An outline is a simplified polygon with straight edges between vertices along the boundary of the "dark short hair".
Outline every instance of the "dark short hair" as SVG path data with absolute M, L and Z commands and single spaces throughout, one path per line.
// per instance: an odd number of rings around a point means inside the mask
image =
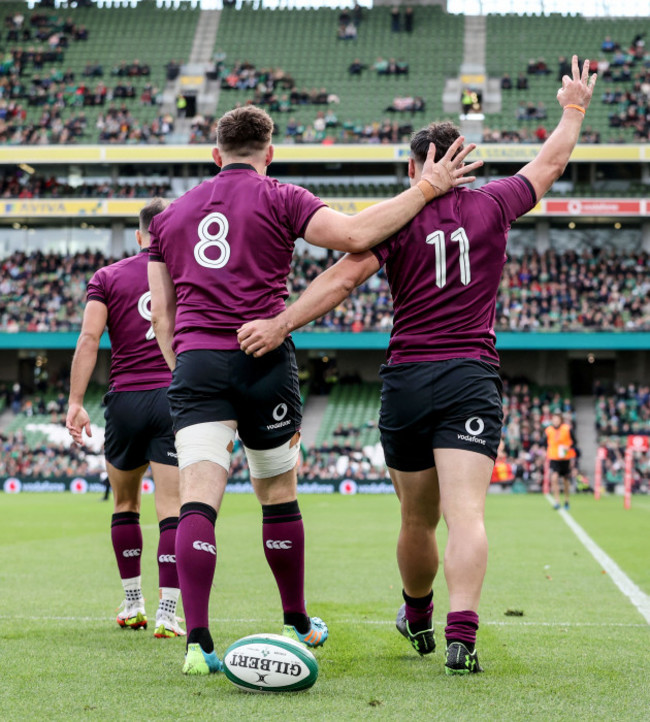
M 139 216 L 139 230 L 142 232 L 147 232 L 152 219 L 164 210 L 169 205 L 169 201 L 159 197 L 153 197 L 141 210 Z
M 450 122 L 443 122 L 439 123 L 431 123 L 426 127 L 414 133 L 411 140 L 410 148 L 412 156 L 419 165 L 425 162 L 429 148 L 429 144 L 433 142 L 436 147 L 435 163 L 440 160 L 460 134 L 459 130 L 455 125 Z
M 261 108 L 254 106 L 245 106 L 240 108 L 233 109 L 222 116 L 218 123 L 217 130 L 217 145 L 222 152 L 244 157 L 263 150 L 270 144 L 273 128 L 273 122 L 270 116 Z

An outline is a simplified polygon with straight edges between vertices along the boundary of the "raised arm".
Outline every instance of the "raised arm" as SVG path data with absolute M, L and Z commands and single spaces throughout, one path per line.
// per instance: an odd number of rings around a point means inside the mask
M 428 202 L 457 186 L 473 182 L 476 177 L 467 175 L 482 165 L 482 160 L 465 166 L 464 159 L 477 146 L 470 144 L 454 157 L 464 140 L 461 135 L 450 147 L 445 155 L 438 163 L 434 163 L 435 146 L 431 144 L 422 172 L 421 179 L 417 184 L 394 198 L 378 203 L 352 216 L 345 215 L 326 207 L 320 208 L 312 217 L 305 231 L 305 240 L 314 245 L 354 253 L 366 251 L 395 233 L 414 217 Z
M 151 319 L 156 339 L 169 368 L 173 371 L 176 364 L 176 357 L 172 345 L 175 324 L 176 306 L 176 295 L 173 283 L 165 263 L 150 260 L 148 264 L 148 278 L 151 295 Z
M 66 420 L 66 426 L 75 443 L 81 446 L 83 442 L 83 431 L 85 430 L 88 437 L 92 436 L 89 416 L 83 405 L 86 390 L 96 364 L 100 340 L 106 325 L 108 314 L 106 305 L 99 300 L 90 300 L 87 304 L 83 316 L 82 327 L 71 366 L 70 387 Z
M 368 251 L 360 254 L 347 254 L 334 265 L 316 277 L 299 298 L 283 312 L 274 318 L 268 319 L 260 319 L 244 324 L 238 331 L 238 340 L 243 351 L 256 357 L 261 356 L 278 347 L 290 332 L 318 318 L 334 308 L 346 298 L 359 285 L 379 270 L 380 264 L 373 252 Z
M 544 196 L 556 180 L 562 175 L 580 135 L 583 120 L 587 109 L 591 100 L 597 77 L 595 73 L 589 79 L 589 61 L 585 60 L 581 77 L 579 70 L 578 59 L 575 54 L 572 59 L 572 79 L 566 74 L 562 80 L 562 86 L 557 93 L 557 99 L 563 110 L 560 122 L 544 144 L 535 159 L 518 172 L 527 178 L 533 186 L 538 200 Z

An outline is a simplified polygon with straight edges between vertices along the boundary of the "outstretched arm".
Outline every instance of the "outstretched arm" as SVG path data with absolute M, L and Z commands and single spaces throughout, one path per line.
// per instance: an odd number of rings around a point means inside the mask
M 290 332 L 318 318 L 334 308 L 346 298 L 359 285 L 379 270 L 380 265 L 378 259 L 371 251 L 359 254 L 347 254 L 334 265 L 319 275 L 307 288 L 297 301 L 276 317 L 269 319 L 260 319 L 244 324 L 238 331 L 238 340 L 243 351 L 256 357 L 261 356 L 278 347 Z
M 170 275 L 165 263 L 150 260 L 148 264 L 148 278 L 151 295 L 151 319 L 156 339 L 169 368 L 173 371 L 176 364 L 176 356 L 172 348 L 172 344 L 175 324 L 176 304 L 176 292 Z
M 457 186 L 473 182 L 476 178 L 469 174 L 483 164 L 481 160 L 465 166 L 464 159 L 477 146 L 470 144 L 454 157 L 464 140 L 461 135 L 450 147 L 445 155 L 438 163 L 434 163 L 435 146 L 431 143 L 419 183 L 394 198 L 384 201 L 351 216 L 323 207 L 314 213 L 305 230 L 304 239 L 317 246 L 353 253 L 363 252 L 391 236 L 407 223 L 430 201 Z
M 86 390 L 96 364 L 98 350 L 101 336 L 106 326 L 108 312 L 105 304 L 97 300 L 89 300 L 84 312 L 81 332 L 77 344 L 71 367 L 70 388 L 66 421 L 66 426 L 75 443 L 81 446 L 83 442 L 83 431 L 85 430 L 88 437 L 92 436 L 89 416 L 83 405 Z
M 572 77 L 565 75 L 562 80 L 562 87 L 558 90 L 557 99 L 563 110 L 560 122 L 544 144 L 535 159 L 518 172 L 527 178 L 533 186 L 538 201 L 544 196 L 556 180 L 562 175 L 580 135 L 582 124 L 585 114 L 580 108 L 586 111 L 591 100 L 597 77 L 595 73 L 589 79 L 589 61 L 585 60 L 581 77 L 579 70 L 578 59 L 575 54 L 572 59 Z

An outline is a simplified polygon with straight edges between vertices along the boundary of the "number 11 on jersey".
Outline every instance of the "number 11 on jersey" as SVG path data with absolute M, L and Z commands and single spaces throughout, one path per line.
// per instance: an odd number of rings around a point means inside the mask
M 446 285 L 447 277 L 447 265 L 445 236 L 444 232 L 440 230 L 436 230 L 426 237 L 426 243 L 434 247 L 435 255 L 435 268 L 436 286 L 441 289 Z M 459 244 L 460 258 L 459 256 L 460 270 L 460 278 L 462 285 L 466 286 L 470 283 L 471 277 L 469 251 L 469 241 L 464 228 L 460 227 L 451 233 L 450 237 L 451 241 Z

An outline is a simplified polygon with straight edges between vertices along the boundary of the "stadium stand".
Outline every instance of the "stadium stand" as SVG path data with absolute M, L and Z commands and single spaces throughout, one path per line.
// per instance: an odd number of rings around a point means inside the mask
M 355 40 L 347 42 L 337 39 L 339 10 L 325 8 L 311 9 L 255 9 L 245 4 L 240 9 L 224 8 L 214 50 L 226 55 L 221 73 L 224 78 L 239 63 L 247 62 L 259 69 L 281 69 L 293 78 L 297 89 L 308 94 L 325 88 L 332 101 L 318 106 L 299 102 L 286 111 L 274 113 L 274 118 L 279 127 L 279 137 L 284 138 L 289 116 L 306 130 L 313 126 L 319 110 L 334 109 L 339 126 L 327 128 L 325 132 L 330 137 L 384 142 L 380 136 L 381 124 L 387 118 L 385 109 L 391 106 L 396 97 L 422 96 L 426 104 L 427 117 L 440 115 L 442 93 L 446 76 L 457 75 L 462 55 L 463 17 L 444 13 L 440 7 L 418 6 L 413 31 L 409 33 L 392 33 L 390 27 L 390 11 L 387 6 L 365 11 Z M 216 116 L 253 98 L 254 90 L 222 90 Z M 397 63 L 408 59 L 408 73 L 381 74 L 371 67 L 380 58 Z M 386 120 L 391 127 L 394 121 L 422 124 L 423 113 L 408 111 Z M 364 67 L 360 74 L 351 74 L 347 69 L 358 58 Z M 212 134 L 209 130 L 202 134 L 201 142 L 211 142 Z M 290 88 L 282 89 L 276 86 L 276 95 L 290 95 Z M 435 47 L 435 62 L 431 62 L 431 47 Z
M 507 483 L 518 481 L 526 485 L 527 490 L 540 491 L 543 480 L 546 455 L 544 430 L 551 422 L 551 416 L 554 411 L 558 411 L 573 421 L 575 413 L 568 389 L 537 388 L 527 383 L 511 383 L 504 378 L 503 400 L 504 420 L 503 424 L 502 447 L 500 451 L 500 462 L 509 465 L 510 475 L 502 480 L 493 476 L 493 482 L 501 481 Z
M 635 254 L 593 249 L 588 253 L 547 251 L 544 255 L 532 250 L 511 257 L 505 267 L 497 303 L 496 329 L 514 331 L 631 331 L 650 330 L 650 258 L 644 251 Z M 114 260 L 97 253 L 81 253 L 70 256 L 36 253 L 28 255 L 18 251 L 0 262 L 3 278 L 0 282 L 0 327 L 7 331 L 79 331 L 87 279 L 100 267 Z M 339 331 L 389 331 L 392 326 L 392 304 L 385 274 L 382 270 L 362 285 L 333 311 L 309 325 L 306 330 L 316 332 Z M 318 259 L 305 252 L 294 256 L 289 285 L 290 302 L 303 292 L 311 280 L 335 260 Z
M 596 388 L 596 430 L 600 446 L 606 450 L 602 473 L 604 483 L 608 490 L 612 491 L 623 482 L 625 467 L 625 451 L 628 445 L 628 435 L 650 437 L 650 387 L 646 384 L 632 384 L 620 385 L 610 392 L 600 388 Z M 647 490 L 650 483 L 650 454 L 647 450 L 634 453 L 632 469 L 632 487 L 634 491 Z
M 65 178 L 59 180 L 55 175 L 48 176 L 37 173 L 30 174 L 22 170 L 18 170 L 0 172 L 0 198 L 34 199 L 49 198 L 147 198 L 156 196 L 167 197 L 171 196 L 171 185 L 167 183 L 119 183 L 101 182 L 93 183 L 83 182 L 72 186 Z
M 158 142 L 173 123 L 173 118 L 161 116 L 159 105 L 151 102 L 166 84 L 166 63 L 173 58 L 186 58 L 190 51 L 200 11 L 186 4 L 177 9 L 157 6 L 154 0 L 144 0 L 135 6 L 58 8 L 30 10 L 25 3 L 10 1 L 0 7 L 5 35 L 3 46 L 7 52 L 0 70 L 0 142 L 15 144 L 25 143 L 90 142 Z M 45 17 L 47 38 L 39 41 L 34 37 L 9 38 L 11 19 L 18 12 L 25 16 L 25 27 L 31 27 L 35 15 Z M 70 38 L 57 59 L 38 68 L 31 62 L 16 61 L 15 55 L 45 52 L 53 35 Z M 122 97 L 115 93 L 116 86 L 127 83 L 133 86 L 133 97 Z M 98 84 L 106 84 L 107 94 L 95 104 Z M 82 27 L 87 29 L 87 40 L 75 40 L 75 31 Z
M 22 397 L 17 405 L 13 405 L 13 416 L 0 435 L 0 477 L 15 476 L 25 479 L 54 479 L 63 477 L 97 475 L 105 469 L 104 458 L 101 452 L 101 439 L 97 447 L 78 448 L 71 443 L 65 427 L 65 411 L 67 407 L 67 395 L 59 388 L 48 388 L 41 394 Z M 101 403 L 103 391 L 100 387 L 90 386 L 85 405 L 93 425 L 100 428 L 104 427 L 103 409 Z
M 559 119 L 560 109 L 552 100 L 558 87 L 560 62 L 577 50 L 582 58 L 588 57 L 592 67 L 601 63 L 599 71 L 601 75 L 596 95 L 589 108 L 588 124 L 592 129 L 592 137 L 581 142 L 594 142 L 593 132 L 599 134 L 601 142 L 647 142 L 649 128 L 646 120 L 639 129 L 631 126 L 612 129 L 609 123 L 610 107 L 599 101 L 607 85 L 614 85 L 618 90 L 633 91 L 635 82 L 646 83 L 646 91 L 639 90 L 639 105 L 646 108 L 650 97 L 647 89 L 650 54 L 647 48 L 633 61 L 629 53 L 631 42 L 639 31 L 639 18 L 590 18 L 552 14 L 544 16 L 487 15 L 486 69 L 492 77 L 502 77 L 505 72 L 513 79 L 514 88 L 502 91 L 502 108 L 500 113 L 486 113 L 484 141 L 507 142 L 539 142 L 544 137 L 536 137 L 535 132 L 540 126 L 547 130 L 553 129 Z M 605 36 L 611 36 L 628 56 L 631 77 L 628 81 L 603 78 L 605 63 L 611 64 L 613 57 L 603 52 L 601 47 Z M 533 115 L 517 121 L 517 111 L 522 101 L 525 105 L 541 102 L 546 103 L 544 120 Z M 516 90 L 516 80 L 522 72 L 527 80 L 527 90 Z

